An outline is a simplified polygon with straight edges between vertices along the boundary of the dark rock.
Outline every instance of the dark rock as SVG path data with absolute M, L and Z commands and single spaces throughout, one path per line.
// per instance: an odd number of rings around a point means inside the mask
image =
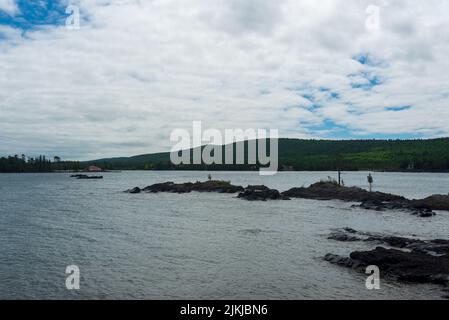
M 193 183 L 189 182 L 176 184 L 172 182 L 159 183 L 148 186 L 143 189 L 143 191 L 151 193 L 165 192 L 180 193 L 188 193 L 193 191 L 202 192 L 207 192 L 230 193 L 235 193 L 243 191 L 243 187 L 239 186 L 235 186 L 225 181 L 208 181 L 204 182 L 197 182 Z
M 251 190 L 264 191 L 268 191 L 271 189 L 266 186 L 262 185 L 249 185 L 244 189 L 247 190 Z
M 382 247 L 378 247 L 374 250 L 370 251 L 353 252 L 349 255 L 351 259 L 360 262 L 364 265 L 374 265 L 378 266 L 382 273 L 396 278 L 401 281 L 425 283 L 435 283 L 444 284 L 448 283 L 449 277 L 449 260 L 447 256 L 443 256 L 439 257 L 420 252 L 406 252 L 394 249 L 386 249 Z
M 436 240 L 431 240 L 431 243 L 442 245 L 448 245 L 449 247 L 449 240 L 439 239 L 434 239 Z
M 417 215 L 420 217 L 432 217 L 436 215 L 433 211 L 429 211 L 425 210 L 427 211 L 421 211 L 417 212 Z
M 371 236 L 364 240 L 366 242 L 375 242 L 384 243 L 390 246 L 398 248 L 407 248 L 409 245 L 419 243 L 423 242 L 419 240 L 405 238 L 401 237 L 391 236 Z
M 287 191 L 283 192 L 283 195 L 294 198 L 301 198 L 321 200 L 340 200 L 353 202 L 376 201 L 390 201 L 404 199 L 404 197 L 380 192 L 372 192 L 356 187 L 349 187 L 341 186 L 332 181 L 323 181 L 313 184 L 306 188 L 293 188 Z
M 274 189 L 269 189 L 268 187 L 264 186 L 248 186 L 243 192 L 239 193 L 238 198 L 239 198 L 250 201 L 256 201 L 279 200 L 289 200 L 289 198 L 285 196 L 282 195 L 278 190 Z
M 232 185 L 230 182 L 224 181 L 215 181 L 211 181 L 201 182 L 197 182 L 192 185 L 192 191 L 205 192 L 209 192 L 230 193 L 235 193 L 240 192 L 244 190 L 243 187 L 239 186 Z
M 71 175 L 70 177 L 75 178 L 79 178 L 84 176 L 88 176 L 87 175 L 81 174 L 73 174 L 75 175 Z
M 420 204 L 419 205 L 410 200 L 404 198 L 404 199 L 395 200 L 391 201 L 383 201 L 371 200 L 363 201 L 360 205 L 356 205 L 352 207 L 358 207 L 369 210 L 381 211 L 392 210 L 397 210 L 408 211 L 417 216 L 422 217 L 431 217 L 436 214 L 426 205 Z
M 361 204 L 353 207 L 358 207 L 370 210 L 380 211 L 393 210 L 399 210 L 408 211 L 420 217 L 431 217 L 436 214 L 431 210 L 449 210 L 449 195 L 436 195 L 420 200 L 409 200 L 404 197 L 392 194 L 379 192 L 370 192 L 364 189 L 356 187 L 350 187 L 342 186 L 333 181 L 322 181 L 307 187 L 293 188 L 282 193 L 282 195 L 293 198 L 301 198 L 321 200 L 341 200 L 351 202 L 361 202 Z
M 432 195 L 432 196 L 419 200 L 413 200 L 411 201 L 414 206 L 418 208 L 418 207 L 422 207 L 427 208 L 431 210 L 442 210 L 449 211 L 449 195 Z
M 356 241 L 361 240 L 368 242 L 382 243 L 394 248 L 390 249 L 382 247 L 378 247 L 370 251 L 357 251 L 350 253 L 349 257 L 345 257 L 332 254 L 327 254 L 324 259 L 334 264 L 354 269 L 360 272 L 365 272 L 367 266 L 372 265 L 378 266 L 382 275 L 394 278 L 400 281 L 423 283 L 449 284 L 449 240 L 436 239 L 427 241 L 423 240 L 392 236 L 385 236 L 359 232 L 349 228 L 345 228 L 332 233 L 329 238 L 340 241 Z M 354 234 L 367 237 L 368 238 L 356 240 Z
M 343 232 L 335 232 L 330 234 L 328 238 L 328 239 L 333 240 L 344 242 L 351 242 L 360 241 L 361 239 L 357 237 L 350 235 L 347 234 Z
M 366 268 L 371 265 L 378 266 L 382 275 L 406 282 L 424 283 L 449 284 L 449 260 L 447 256 L 441 256 L 439 257 L 420 252 L 406 252 L 394 249 L 387 249 L 382 247 L 378 247 L 370 251 L 356 251 L 351 253 L 349 258 L 331 254 L 328 254 L 323 258 L 330 263 L 350 268 L 360 272 L 365 272 Z
M 141 189 L 139 187 L 135 187 L 135 188 L 130 189 L 126 192 L 133 194 L 137 194 L 141 192 Z
M 336 229 L 329 235 L 328 239 L 345 242 L 353 242 L 358 241 L 371 242 L 377 244 L 383 244 L 395 248 L 406 249 L 417 252 L 422 252 L 434 255 L 445 254 L 449 254 L 449 240 L 438 239 L 432 240 L 424 240 L 401 237 L 360 232 L 350 228 Z
M 89 180 L 90 179 L 103 179 L 103 176 L 90 176 L 82 174 L 78 175 L 74 175 L 73 177 L 77 177 L 75 178 L 83 180 L 85 179 Z
M 347 227 L 346 226 L 343 230 L 349 233 L 353 234 L 357 233 L 357 230 Z

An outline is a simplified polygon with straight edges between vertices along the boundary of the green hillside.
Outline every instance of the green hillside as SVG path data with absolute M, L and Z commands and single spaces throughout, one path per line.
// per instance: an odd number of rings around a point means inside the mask
M 449 171 L 449 137 L 440 139 L 418 140 L 317 140 L 279 139 L 279 170 L 305 170 L 309 171 L 334 170 L 340 169 L 348 171 L 365 170 L 400 171 Z M 215 165 L 209 166 L 203 165 L 185 165 L 175 166 L 170 163 L 170 155 L 169 152 L 128 157 L 101 159 L 82 163 L 82 165 L 93 164 L 109 169 L 136 169 L 159 170 L 253 170 L 258 169 L 258 165 Z

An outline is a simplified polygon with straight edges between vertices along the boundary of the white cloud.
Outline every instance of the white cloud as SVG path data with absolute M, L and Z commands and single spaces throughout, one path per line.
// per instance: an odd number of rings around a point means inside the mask
M 14 15 L 18 13 L 19 11 L 18 7 L 15 1 L 16 0 L 0 0 L 0 11 L 3 11 L 9 14 L 10 15 Z
M 189 128 L 193 120 L 204 120 L 204 127 L 229 128 L 278 128 L 281 135 L 300 137 L 316 137 L 331 131 L 323 129 L 322 133 L 311 130 L 328 120 L 362 134 L 388 134 L 421 133 L 427 136 L 448 135 L 449 102 L 449 39 L 448 2 L 433 0 L 422 3 L 412 0 L 388 0 L 376 1 L 381 9 L 381 29 L 375 33 L 365 29 L 366 8 L 372 1 L 326 0 L 318 2 L 311 0 L 256 1 L 158 0 L 150 1 L 124 0 L 118 1 L 78 0 L 82 14 L 88 16 L 80 30 L 71 31 L 62 26 L 27 32 L 25 37 L 9 28 L 8 36 L 0 42 L 0 153 L 19 152 L 46 152 L 85 158 L 143 153 L 169 150 L 171 129 L 179 127 Z M 373 64 L 362 65 L 352 58 L 367 52 Z M 409 105 L 411 109 L 395 112 L 384 108 Z M 371 88 L 366 88 L 374 75 L 382 82 Z M 361 88 L 353 88 L 354 84 L 366 84 Z M 303 96 L 313 96 L 311 101 Z

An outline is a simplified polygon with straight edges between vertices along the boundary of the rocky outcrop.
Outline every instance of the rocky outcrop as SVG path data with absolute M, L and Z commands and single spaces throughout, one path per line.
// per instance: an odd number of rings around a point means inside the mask
M 432 195 L 432 196 L 419 200 L 411 200 L 412 204 L 416 207 L 426 207 L 431 209 L 432 210 L 442 210 L 449 211 L 449 195 Z
M 431 217 L 435 215 L 434 210 L 445 210 L 449 211 L 449 195 L 434 195 L 424 199 L 416 200 L 410 200 L 401 196 L 387 193 L 377 192 L 370 192 L 364 189 L 356 187 L 348 187 L 342 186 L 334 181 L 321 181 L 308 187 L 294 188 L 282 193 L 282 195 L 293 198 L 302 198 L 320 200 L 339 200 L 351 202 L 361 202 L 361 204 L 353 207 L 359 207 L 364 209 L 380 211 L 393 210 L 398 210 L 407 211 L 420 217 Z
M 251 201 L 282 200 L 290 200 L 290 198 L 300 198 L 320 200 L 341 200 L 351 202 L 359 202 L 362 204 L 354 206 L 366 209 L 379 211 L 394 210 L 401 210 L 410 212 L 421 217 L 430 217 L 436 214 L 432 210 L 449 210 L 449 196 L 441 195 L 436 195 L 420 200 L 410 200 L 400 196 L 392 194 L 379 192 L 370 192 L 364 189 L 356 187 L 348 187 L 342 186 L 332 180 L 315 183 L 308 187 L 294 188 L 281 193 L 275 189 L 271 189 L 263 185 L 243 187 L 234 185 L 226 181 L 217 181 L 211 180 L 206 182 L 182 183 L 167 182 L 154 184 L 138 190 L 137 187 L 126 191 L 132 193 L 138 193 L 142 192 L 153 193 L 163 192 L 180 193 L 188 193 L 194 191 L 200 192 L 239 193 L 238 198 Z M 73 175 L 81 179 L 85 178 L 85 175 Z
M 141 193 L 141 189 L 138 187 L 137 187 L 127 190 L 128 193 L 135 194 Z
M 392 210 L 399 210 L 411 212 L 411 213 L 420 217 L 431 217 L 435 215 L 430 206 L 426 205 L 422 203 L 419 203 L 414 200 L 401 199 L 399 200 L 394 200 L 389 202 L 368 200 L 363 202 L 359 205 L 352 206 L 354 207 L 358 207 L 369 210 L 381 211 Z
M 234 193 L 240 192 L 244 190 L 243 187 L 239 186 L 232 185 L 231 183 L 224 181 L 205 181 L 207 182 L 183 183 L 178 184 L 173 182 L 158 183 L 146 187 L 141 190 L 142 192 L 153 193 L 165 192 L 176 193 L 189 193 L 193 191 L 202 192 Z M 129 194 L 131 190 L 136 190 L 137 187 L 132 189 L 128 190 Z
M 356 187 L 347 187 L 339 185 L 335 182 L 331 181 L 321 181 L 308 187 L 294 188 L 284 192 L 282 194 L 288 197 L 295 198 L 301 198 L 321 200 L 340 200 L 352 202 L 377 201 L 392 201 L 405 199 L 404 197 L 396 195 L 379 192 L 370 192 L 364 189 Z
M 250 201 L 257 201 L 278 200 L 290 200 L 289 198 L 281 194 L 278 190 L 274 189 L 271 189 L 265 186 L 253 186 L 249 185 L 251 186 L 246 187 L 244 191 L 240 193 L 239 192 L 238 198 L 239 198 Z
M 351 253 L 349 257 L 343 257 L 331 254 L 325 255 L 325 260 L 335 264 L 355 269 L 360 272 L 365 272 L 367 266 L 374 265 L 380 268 L 381 275 L 402 281 L 420 283 L 434 283 L 447 285 L 449 282 L 449 260 L 447 256 L 435 256 L 425 253 L 417 251 L 407 252 L 395 249 L 387 249 L 382 247 L 378 247 L 370 251 L 356 251 Z
M 380 235 L 360 232 L 350 232 L 346 229 L 341 229 L 332 233 L 329 239 L 340 241 L 359 241 L 370 242 L 374 244 L 388 246 L 388 248 L 378 246 L 374 250 L 366 251 L 355 251 L 351 253 L 346 257 L 333 254 L 327 254 L 324 259 L 334 264 L 354 269 L 361 272 L 365 272 L 367 266 L 374 265 L 379 267 L 382 276 L 396 279 L 400 281 L 423 283 L 449 284 L 449 240 L 427 240 L 413 239 L 401 237 Z

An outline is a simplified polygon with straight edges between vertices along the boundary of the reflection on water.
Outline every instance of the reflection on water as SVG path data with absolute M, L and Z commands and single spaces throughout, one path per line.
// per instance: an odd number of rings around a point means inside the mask
M 0 174 L 0 298 L 113 298 L 180 299 L 184 298 L 277 299 L 351 299 L 411 299 L 441 298 L 441 288 L 430 285 L 406 285 L 382 280 L 380 291 L 368 291 L 365 287 L 365 276 L 330 264 L 321 259 L 326 253 L 347 254 L 353 250 L 371 248 L 366 243 L 339 243 L 326 239 L 332 228 L 349 227 L 360 230 L 426 238 L 448 238 L 449 213 L 443 212 L 432 218 L 419 218 L 403 212 L 373 212 L 351 207 L 350 202 L 302 200 L 263 202 L 247 202 L 225 194 L 126 194 L 121 191 L 134 186 L 144 186 L 163 181 L 185 182 L 207 179 L 207 172 L 123 172 L 104 174 L 105 179 L 97 181 L 72 180 L 67 174 Z M 374 189 L 420 199 L 433 193 L 449 193 L 449 174 L 426 174 L 374 173 Z M 306 185 L 336 173 L 280 173 L 272 177 L 259 176 L 257 172 L 212 172 L 213 179 L 230 180 L 234 185 L 263 184 L 283 191 L 292 187 Z M 65 286 L 65 267 L 73 264 L 79 266 L 81 273 L 81 290 L 69 292 Z M 367 188 L 366 172 L 343 174 L 345 185 L 356 185 Z

